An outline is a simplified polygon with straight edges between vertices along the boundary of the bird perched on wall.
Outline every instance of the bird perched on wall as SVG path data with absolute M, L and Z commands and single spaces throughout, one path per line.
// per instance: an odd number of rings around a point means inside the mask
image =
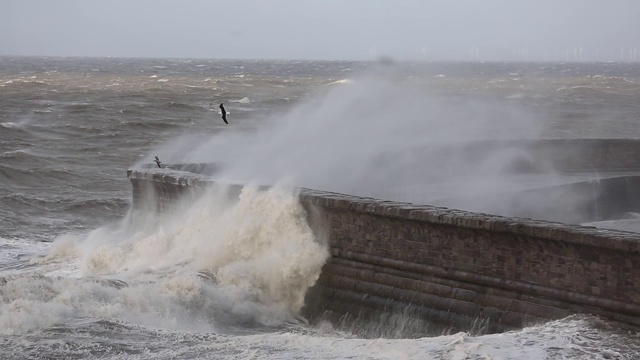
M 219 107 L 221 111 L 222 118 L 226 125 L 228 122 L 226 118 L 227 113 L 223 105 L 223 103 L 222 102 L 219 106 Z
M 158 156 L 155 156 L 155 158 L 154 162 L 157 164 L 158 168 L 159 168 L 163 167 L 161 165 L 162 162 L 160 161 Z

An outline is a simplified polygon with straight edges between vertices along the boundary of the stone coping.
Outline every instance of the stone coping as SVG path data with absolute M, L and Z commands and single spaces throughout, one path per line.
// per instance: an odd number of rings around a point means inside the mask
M 523 218 L 501 216 L 426 205 L 389 201 L 318 190 L 299 188 L 299 197 L 302 202 L 343 211 L 352 211 L 428 223 L 466 228 L 473 230 L 493 231 L 508 233 L 518 236 L 527 236 L 617 251 L 636 253 L 640 252 L 640 234 L 636 233 L 585 226 L 565 224 L 556 222 Z M 140 169 L 127 170 L 127 177 L 132 180 L 144 180 L 180 186 L 190 186 L 203 188 L 217 183 L 213 177 L 194 173 L 161 168 Z
M 188 172 L 169 169 L 170 168 L 142 168 L 138 169 L 130 169 L 126 172 L 129 179 L 135 179 L 152 181 L 182 186 L 186 186 L 205 187 L 211 184 L 215 183 L 210 176 Z

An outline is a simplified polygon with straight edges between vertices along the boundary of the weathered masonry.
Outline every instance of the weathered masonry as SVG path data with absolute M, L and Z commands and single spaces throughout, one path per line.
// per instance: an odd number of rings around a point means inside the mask
M 640 234 L 546 221 L 490 215 L 437 207 L 399 203 L 306 189 L 301 189 L 299 197 L 308 214 L 310 227 L 322 238 L 327 240 L 331 256 L 325 265 L 317 283 L 308 293 L 305 315 L 312 317 L 330 311 L 336 314 L 359 314 L 378 311 L 387 311 L 409 306 L 415 315 L 437 322 L 460 328 L 467 328 L 479 319 L 487 321 L 487 331 L 500 331 L 567 316 L 576 313 L 589 313 L 636 326 L 640 325 Z M 157 197 L 160 210 L 186 194 L 197 194 L 208 186 L 215 186 L 215 178 L 175 168 L 129 170 L 128 177 L 132 181 L 134 205 L 144 197 Z M 609 149 L 606 157 L 614 158 L 616 168 L 636 169 L 640 155 L 638 143 L 626 141 L 600 146 Z M 631 199 L 625 211 L 633 210 L 633 204 L 640 204 L 634 184 L 617 197 Z M 605 155 L 587 151 L 588 156 L 601 158 Z M 612 165 L 603 159 L 601 166 Z M 638 182 L 631 176 L 631 185 Z

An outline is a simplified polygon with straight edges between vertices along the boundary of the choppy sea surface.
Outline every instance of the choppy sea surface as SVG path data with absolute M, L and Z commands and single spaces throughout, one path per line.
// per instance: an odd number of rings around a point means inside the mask
M 640 138 L 640 65 L 632 63 L 384 63 L 308 61 L 237 61 L 229 60 L 0 57 L 0 359 L 76 358 L 127 359 L 262 358 L 305 359 L 640 359 L 640 336 L 620 325 L 583 314 L 502 334 L 406 332 L 400 320 L 396 329 L 345 329 L 326 322 L 309 324 L 298 314 L 307 288 L 313 284 L 328 253 L 322 242 L 310 230 L 292 189 L 296 186 L 383 197 L 391 189 L 405 188 L 404 196 L 426 188 L 414 175 L 416 166 L 430 169 L 429 156 L 416 162 L 410 150 L 429 144 L 452 144 L 485 139 L 556 138 Z M 239 199 L 231 200 L 222 191 L 212 191 L 172 216 L 160 218 L 131 210 L 131 189 L 125 170 L 151 162 L 156 155 L 164 162 L 214 162 L 222 164 L 221 179 L 257 184 L 280 184 L 266 192 L 248 184 Z M 473 185 L 503 171 L 499 160 L 477 166 L 450 159 L 459 168 L 454 179 L 439 178 L 439 183 L 455 182 L 460 189 L 486 191 Z M 230 125 L 222 123 L 217 105 L 224 102 Z

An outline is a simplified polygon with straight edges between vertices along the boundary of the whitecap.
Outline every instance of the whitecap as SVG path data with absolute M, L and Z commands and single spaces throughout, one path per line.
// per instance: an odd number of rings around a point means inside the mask
M 349 84 L 353 83 L 353 81 L 349 79 L 342 79 L 326 84 L 328 85 L 345 84 Z
M 248 97 L 244 97 L 244 98 L 237 100 L 231 100 L 228 102 L 235 102 L 245 104 L 251 103 L 252 102 Z
M 19 129 L 24 127 L 24 125 L 23 123 L 7 122 L 2 122 L 0 125 L 1 126 L 5 128 L 12 129 Z
M 21 156 L 22 155 L 30 155 L 30 153 L 28 150 L 24 149 L 17 149 L 19 150 L 7 151 L 2 153 L 2 155 L 0 155 L 0 158 L 16 158 Z
M 5 128 L 17 128 L 17 124 L 13 122 L 2 122 L 4 123 L 0 123 L 0 127 L 1 126 Z

